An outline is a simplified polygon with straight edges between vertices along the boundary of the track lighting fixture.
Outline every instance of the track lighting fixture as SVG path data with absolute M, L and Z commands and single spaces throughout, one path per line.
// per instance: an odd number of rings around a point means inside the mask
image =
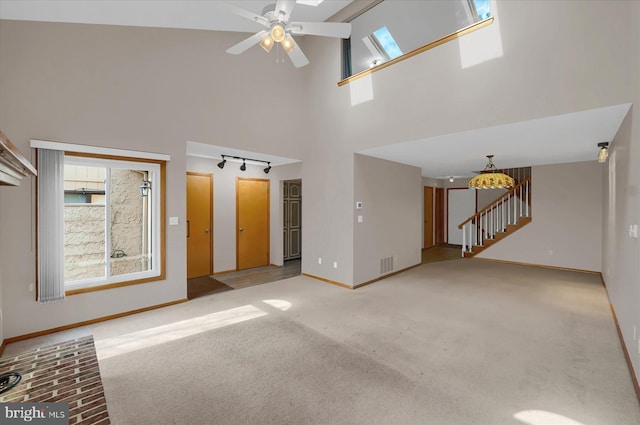
M 608 157 L 608 147 L 609 143 L 607 142 L 602 142 L 597 145 L 600 149 L 598 156 L 598 162 L 601 163 L 605 163 Z
M 222 159 L 223 160 L 216 165 L 221 169 L 223 169 L 226 162 L 227 162 L 227 158 L 233 159 L 238 161 L 242 161 L 240 168 L 241 171 L 246 171 L 246 161 L 250 161 L 255 162 L 264 163 L 268 166 L 263 169 L 265 175 L 269 173 L 271 169 L 270 161 L 261 160 L 257 159 L 247 158 L 237 156 L 225 155 L 221 155 Z

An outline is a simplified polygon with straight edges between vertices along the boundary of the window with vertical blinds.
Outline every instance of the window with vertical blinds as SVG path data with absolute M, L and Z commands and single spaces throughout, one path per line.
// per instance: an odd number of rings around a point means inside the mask
M 38 302 L 49 302 L 64 299 L 64 295 L 164 279 L 164 236 L 163 231 L 164 175 L 165 161 L 97 155 L 90 155 L 39 148 L 38 153 L 38 167 L 41 172 L 38 177 Z

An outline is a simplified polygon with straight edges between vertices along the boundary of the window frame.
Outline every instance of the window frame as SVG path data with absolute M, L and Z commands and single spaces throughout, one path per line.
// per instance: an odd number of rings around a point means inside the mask
M 166 244 L 165 223 L 166 201 L 166 161 L 132 157 L 65 151 L 65 164 L 97 166 L 107 166 L 111 168 L 149 168 L 155 175 L 151 210 L 156 212 L 157 217 L 152 224 L 154 236 L 154 242 L 152 250 L 152 268 L 148 271 L 131 273 L 103 278 L 93 278 L 65 283 L 65 296 L 78 294 L 162 280 L 166 279 L 166 259 L 165 250 Z

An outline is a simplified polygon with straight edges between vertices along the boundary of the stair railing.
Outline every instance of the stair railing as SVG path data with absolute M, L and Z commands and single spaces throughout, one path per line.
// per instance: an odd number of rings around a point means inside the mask
M 531 177 L 527 177 L 500 197 L 458 225 L 458 228 L 462 230 L 462 256 L 467 252 L 473 252 L 473 246 L 482 246 L 487 239 L 491 240 L 495 239 L 497 233 L 506 231 L 507 225 L 514 224 L 518 224 L 520 217 L 531 217 Z

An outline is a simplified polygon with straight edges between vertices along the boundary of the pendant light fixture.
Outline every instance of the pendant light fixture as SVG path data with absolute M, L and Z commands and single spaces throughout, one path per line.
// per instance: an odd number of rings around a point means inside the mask
M 487 155 L 488 161 L 484 170 L 470 180 L 468 186 L 471 189 L 494 189 L 499 188 L 510 189 L 516 184 L 513 178 L 503 173 L 498 172 L 497 168 L 493 163 L 493 155 Z

